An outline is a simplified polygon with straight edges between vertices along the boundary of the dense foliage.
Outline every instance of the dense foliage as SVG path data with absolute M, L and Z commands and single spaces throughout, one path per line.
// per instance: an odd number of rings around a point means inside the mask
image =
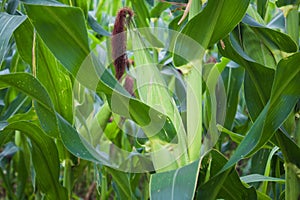
M 300 63 L 299 42 L 299 1 L 271 0 L 165 0 L 13 0 L 0 0 L 0 195 L 1 199 L 228 199 L 286 199 L 291 200 L 300 199 Z

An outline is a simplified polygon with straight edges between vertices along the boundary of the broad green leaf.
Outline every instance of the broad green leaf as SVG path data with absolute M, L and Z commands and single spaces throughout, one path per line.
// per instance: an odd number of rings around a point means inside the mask
M 251 71 L 246 71 L 244 79 L 244 90 L 246 102 L 249 113 L 252 120 L 253 122 L 257 118 L 269 99 L 274 76 L 274 70 L 269 69 L 263 67 L 256 63 L 252 63 L 253 69 L 252 67 Z
M 283 13 L 281 12 L 282 13 L 278 13 L 267 25 L 267 27 L 283 31 L 285 30 L 285 18 Z
M 263 110 L 260 114 L 242 142 L 238 147 L 235 153 L 224 167 L 223 170 L 227 169 L 232 166 L 238 161 L 243 158 L 248 156 L 254 153 L 258 150 L 272 137 L 275 132 L 281 125 L 294 107 L 300 97 L 300 93 L 298 83 L 299 78 L 300 80 L 300 67 L 298 67 L 300 58 L 300 52 L 293 55 L 284 59 L 279 63 L 277 68 L 271 95 L 270 99 Z
M 19 53 L 23 60 L 29 64 L 32 64 L 32 60 L 33 38 L 33 29 L 34 29 L 28 18 L 15 30 L 14 35 Z
M 163 11 L 172 6 L 171 4 L 167 2 L 163 2 L 159 1 L 155 6 L 156 7 L 152 8 L 149 15 L 151 16 L 149 17 L 155 18 L 159 18 L 159 17 Z
M 254 6 L 253 4 L 249 6 L 247 12 L 246 16 L 245 17 L 248 15 L 252 17 L 256 21 L 261 24 L 265 24 L 265 19 L 261 17 L 259 13 L 258 13 L 256 9 L 257 9 L 255 5 Z
M 263 39 L 262 40 L 268 47 L 272 52 L 274 54 L 276 54 L 275 50 L 280 50 L 282 51 L 291 53 L 292 52 L 296 52 L 298 48 L 297 49 L 297 45 L 293 40 L 293 39 L 284 33 L 265 27 L 254 20 L 250 16 L 246 15 L 243 19 L 242 22 L 245 24 L 249 25 L 259 38 Z
M 224 127 L 231 130 L 233 124 L 237 109 L 238 105 L 238 100 L 239 94 L 241 87 L 243 81 L 244 71 L 242 67 L 234 68 L 230 67 L 226 67 L 222 73 L 222 79 L 224 83 L 226 90 L 227 103 L 226 114 L 225 122 L 224 123 Z
M 89 14 L 87 19 L 88 21 L 89 26 L 97 33 L 103 36 L 110 36 L 111 34 L 103 28 L 102 27 L 93 17 L 93 16 Z
M 277 31 L 270 29 L 254 21 L 251 17 L 246 15 L 243 20 L 243 23 L 248 25 L 246 27 L 242 24 L 230 35 L 230 39 L 226 37 L 223 41 L 224 45 L 222 48 L 219 43 L 219 50 L 223 56 L 230 58 L 246 68 L 246 72 L 244 82 L 246 102 L 252 120 L 255 120 L 264 107 L 270 96 L 273 79 L 274 70 L 276 67 L 274 61 L 282 58 L 281 51 L 292 52 L 297 50 L 297 46 L 290 37 Z M 244 35 L 245 29 L 251 32 L 255 33 L 255 38 L 250 35 L 252 42 L 249 41 L 249 34 Z M 268 64 L 270 68 L 265 68 Z M 254 52 L 261 52 L 258 54 L 252 52 Z
M 268 0 L 259 0 L 261 1 L 257 1 L 257 11 L 262 18 L 264 19 L 267 11 L 268 4 Z
M 139 13 L 134 17 L 137 27 L 138 28 L 145 28 L 149 27 L 150 18 L 150 14 L 144 0 L 131 0 L 132 6 L 135 13 Z M 142 35 L 143 34 L 153 47 L 156 47 L 163 48 L 164 46 L 161 41 L 157 39 L 158 38 L 146 29 L 141 29 L 140 31 Z M 146 30 L 147 31 L 142 31 L 142 30 Z
M 0 57 L 0 66 L 1 66 L 3 59 L 6 53 L 8 44 L 11 37 L 16 28 L 25 21 L 27 17 L 26 16 L 22 16 L 10 15 L 6 13 L 1 12 L 0 15 Z
M 218 130 L 222 132 L 227 134 L 231 139 L 233 141 L 237 143 L 238 144 L 240 144 L 242 140 L 243 140 L 245 136 L 237 133 L 235 133 L 229 130 L 218 124 L 217 125 Z M 265 143 L 264 148 L 269 149 L 270 149 L 273 147 L 268 144 L 266 144 Z
M 170 23 L 169 22 L 168 28 L 172 30 L 179 31 L 181 27 L 182 26 L 178 26 L 178 23 L 182 17 L 182 14 L 179 15 L 175 17 L 174 18 Z
M 160 138 L 161 140 L 171 142 L 169 141 L 177 142 L 176 135 L 176 130 L 173 123 L 170 119 L 171 117 L 167 116 L 165 113 L 158 111 L 158 109 L 142 102 L 139 100 L 132 97 L 120 84 L 96 57 L 91 54 L 85 61 L 82 66 L 78 74 L 77 79 L 85 86 L 91 89 L 96 91 L 98 94 L 105 93 L 108 99 L 108 103 L 110 104 L 111 111 L 120 115 L 127 118 L 131 119 L 141 126 L 149 138 Z
M 46 133 L 53 137 L 58 137 L 58 132 L 56 120 L 52 103 L 50 98 L 47 92 L 40 82 L 31 75 L 27 73 L 16 73 L 12 74 L 0 75 L 0 88 L 14 87 L 16 89 L 24 93 L 29 96 L 36 101 L 35 104 L 40 108 L 36 110 L 39 117 L 42 127 Z
M 296 165 L 292 163 L 285 163 L 286 179 L 286 185 L 285 198 L 288 199 L 295 199 L 299 198 L 300 194 L 300 179 L 299 175 L 300 171 L 299 166 Z
M 150 178 L 150 199 L 156 200 L 157 199 L 168 199 L 173 200 L 178 199 L 193 199 L 195 191 L 197 184 L 197 179 L 200 167 L 200 161 L 199 160 L 176 170 L 160 173 L 153 174 Z
M 75 0 L 77 1 L 73 1 L 72 5 L 71 3 L 72 6 L 81 8 L 84 13 L 85 18 L 89 18 L 88 17 L 89 6 L 90 2 L 85 0 Z
M 23 3 L 37 5 L 53 6 L 59 6 L 66 7 L 66 5 L 65 5 L 59 1 L 53 0 L 21 0 Z M 67 5 L 69 5 L 68 3 Z
M 295 5 L 300 3 L 300 1 L 298 0 L 277 0 L 276 3 L 277 6 L 280 7 L 288 5 Z
M 61 134 L 62 141 L 66 148 L 73 154 L 77 157 L 97 163 L 122 171 L 135 171 L 140 173 L 142 172 L 151 171 L 155 170 L 152 165 L 152 161 L 147 157 L 143 157 L 136 152 L 119 151 L 115 146 L 110 143 L 107 148 L 100 146 L 100 149 L 93 147 L 91 143 L 81 136 L 68 122 L 64 120 L 61 116 L 57 115 L 58 123 Z M 118 152 L 115 153 L 110 151 L 115 150 Z M 136 166 L 132 165 L 136 163 Z
M 254 31 L 249 27 L 242 24 L 239 26 L 240 32 L 240 37 L 244 38 L 243 39 L 242 42 L 243 46 L 242 46 L 245 53 L 254 60 L 264 66 L 273 69 L 276 67 L 276 61 L 272 53 Z
M 96 113 L 95 117 L 91 119 L 86 120 L 86 122 L 82 122 L 84 128 L 79 130 L 80 134 L 84 137 L 89 139 L 87 140 L 90 141 L 92 145 L 92 146 L 96 146 L 99 142 L 101 140 L 101 136 L 102 136 L 111 116 L 111 111 L 107 102 L 103 104 L 98 113 Z M 108 137 L 110 140 L 109 136 L 113 135 L 113 132 L 109 131 L 106 131 L 107 135 L 109 135 Z M 88 128 L 85 127 L 87 126 Z
M 283 11 L 286 16 L 286 32 L 296 43 L 297 45 L 299 42 L 299 25 L 298 27 L 299 21 L 299 3 L 298 5 L 290 6 L 289 6 L 285 9 Z
M 267 170 L 268 158 L 272 157 L 270 155 L 271 149 L 262 149 L 260 150 L 252 156 L 251 161 L 251 166 L 250 170 L 252 174 L 267 174 L 267 176 L 271 176 L 268 174 L 264 172 L 266 172 L 272 168 L 268 169 Z M 260 183 L 253 183 L 255 184 L 251 184 L 256 188 L 260 186 Z
M 132 98 L 109 72 L 105 68 L 101 63 L 90 55 L 87 38 L 87 33 L 83 16 L 81 10 L 76 8 L 63 6 L 49 6 L 28 4 L 26 7 L 29 17 L 41 38 L 54 55 L 68 70 L 73 76 L 77 78 L 87 87 L 105 93 L 110 100 L 113 94 L 113 100 L 119 101 L 123 101 L 126 112 L 126 117 L 132 118 L 140 125 L 145 126 L 151 122 L 156 122 L 160 121 L 161 117 L 166 117 L 159 112 L 153 109 L 137 100 Z M 172 132 L 167 132 L 162 130 L 159 137 L 169 141 L 173 139 L 176 133 Z M 122 115 L 124 112 L 118 105 L 118 108 L 112 108 L 112 111 Z M 165 129 L 172 128 L 172 123 L 165 123 Z M 137 109 L 131 106 L 137 106 L 142 109 L 137 113 Z M 151 116 L 147 115 L 151 109 Z M 73 16 L 72 19 L 68 18 L 68 16 Z M 40 15 L 44 17 L 36 17 Z M 61 20 L 63 19 L 69 19 L 71 20 Z M 141 112 L 143 109 L 146 112 Z
M 205 8 L 198 14 L 191 19 L 186 25 L 181 32 L 183 34 L 193 39 L 206 49 L 207 48 L 226 36 L 242 19 L 246 11 L 249 4 L 249 0 L 214 0 L 216 1 L 209 0 Z M 185 41 L 184 37 L 179 37 L 176 42 L 175 52 L 183 52 L 188 51 Z M 176 66 L 180 66 L 186 63 L 178 57 L 179 56 L 174 55 L 174 62 Z M 190 52 L 191 55 L 195 52 Z
M 268 181 L 272 182 L 276 182 L 284 184 L 285 183 L 285 179 L 280 178 L 270 177 L 259 174 L 251 174 L 249 175 L 243 176 L 242 175 L 241 180 L 246 183 L 261 182 Z
M 62 115 L 65 119 L 71 123 L 73 122 L 73 98 L 72 83 L 69 75 L 66 70 L 56 59 L 50 51 L 44 44 L 42 40 L 37 36 L 36 54 L 37 70 L 37 78 L 46 89 L 51 99 L 54 106 L 55 111 Z
M 293 163 L 299 166 L 300 166 L 300 159 L 298 155 L 300 155 L 300 148 L 290 136 L 282 131 L 277 131 L 275 134 L 276 141 L 275 144 L 279 146 L 284 156 L 286 162 L 291 163 Z
M 78 8 L 72 7 L 52 5 L 50 6 L 40 5 L 26 4 L 25 7 L 28 15 L 35 28 L 44 42 L 54 55 L 72 74 L 76 74 L 79 69 L 81 64 L 89 53 L 88 39 L 86 30 L 85 21 L 82 10 Z
M 58 126 L 61 133 L 62 142 L 69 151 L 76 156 L 96 163 L 102 163 L 102 164 L 107 166 L 111 166 L 110 162 L 108 159 L 108 155 L 104 155 L 104 154 L 100 155 L 91 144 L 90 144 L 80 135 L 78 133 L 68 122 L 61 117 L 61 116 L 57 115 L 58 122 Z
M 116 183 L 119 194 L 119 198 L 124 200 L 129 199 L 135 200 L 136 198 L 133 193 L 132 189 L 131 188 L 130 181 L 130 177 L 128 173 L 121 172 L 111 168 L 106 168 L 107 172 L 111 174 L 112 177 L 114 182 Z
M 46 199 L 67 199 L 67 193 L 64 187 L 63 188 L 59 182 L 59 178 L 60 168 L 58 154 L 54 141 L 47 136 L 39 127 L 29 122 L 22 121 L 18 121 L 10 124 L 3 130 L 1 134 L 6 134 L 12 131 L 17 130 L 29 137 L 32 143 L 32 160 L 36 174 L 37 182 L 41 190 L 45 195 Z
M 213 150 L 205 156 L 202 162 L 202 170 L 207 169 L 206 173 L 210 173 L 201 176 L 207 176 L 200 179 L 201 182 L 197 191 L 197 199 L 205 199 L 209 200 L 220 199 L 230 199 L 234 200 L 247 199 L 251 200 L 257 198 L 255 189 L 243 185 L 236 171 L 232 168 L 226 170 L 220 173 L 218 173 L 221 168 L 225 165 L 227 160 L 220 152 Z M 206 182 L 205 178 L 211 176 Z
M 7 107 L 5 111 L 4 109 L 2 114 L 1 112 L 0 120 L 6 120 L 15 115 L 21 112 L 26 112 L 28 108 L 31 104 L 31 100 L 24 94 L 20 94 L 16 96 L 16 97 L 13 101 L 9 103 L 8 107 Z
M 139 13 L 136 17 L 135 19 L 137 24 L 138 28 L 149 27 L 149 23 L 150 15 L 147 7 L 144 0 L 131 0 L 132 5 L 134 12 Z
M 225 69 L 230 60 L 224 57 L 223 56 L 221 62 L 215 64 L 210 71 L 207 78 L 206 83 L 207 87 L 206 91 L 207 101 L 205 102 L 206 106 L 206 111 L 208 118 L 207 120 L 208 122 L 207 132 L 203 141 L 204 145 L 202 148 L 203 153 L 207 151 L 214 146 L 217 141 L 219 137 L 219 133 L 217 127 L 217 123 L 223 123 L 226 113 L 226 93 L 224 85 L 222 81 L 220 81 L 222 71 Z
M 219 50 L 223 56 L 227 57 L 238 63 L 246 69 L 244 81 L 245 92 L 245 96 L 249 112 L 252 119 L 255 120 L 264 107 L 264 106 L 270 97 L 271 90 L 274 77 L 274 69 L 267 68 L 251 59 L 247 54 L 245 54 L 238 42 L 238 36 L 234 35 L 230 35 L 230 37 L 225 38 L 223 41 L 225 47 L 224 48 L 219 44 Z
M 181 117 L 174 100 L 158 68 L 156 64 L 157 61 L 151 56 L 146 46 L 143 46 L 144 42 L 136 32 L 132 33 L 134 39 L 133 43 L 135 63 L 136 67 L 134 72 L 136 77 L 136 84 L 140 99 L 147 104 L 156 109 L 161 111 L 164 114 L 169 117 L 174 127 L 177 134 L 180 152 L 185 152 L 187 147 L 186 146 L 186 141 L 185 137 L 186 135 L 183 123 L 182 122 Z M 155 159 L 158 168 L 160 160 L 165 161 L 165 159 L 163 159 L 158 155 Z M 186 154 L 185 161 L 182 161 L 182 165 L 186 164 L 188 159 Z
M 29 144 L 29 142 L 26 136 L 21 134 L 20 132 L 19 132 L 15 134 L 15 142 L 19 149 L 20 147 L 20 151 L 17 152 L 16 159 L 16 170 L 18 173 L 18 177 L 17 175 L 18 181 L 17 192 L 17 198 L 20 199 L 25 198 L 25 191 L 27 183 L 31 165 L 31 160 L 32 160 L 31 156 L 31 152 Z

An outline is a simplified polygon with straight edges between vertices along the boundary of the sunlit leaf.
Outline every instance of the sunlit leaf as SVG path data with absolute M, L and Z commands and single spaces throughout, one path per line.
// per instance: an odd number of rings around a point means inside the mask
M 193 39 L 206 49 L 210 46 L 226 36 L 242 19 L 247 9 L 250 0 L 219 0 L 215 1 L 209 0 L 206 7 L 198 14 L 194 17 L 186 24 L 181 33 Z M 188 51 L 188 48 L 186 48 L 185 39 L 182 37 L 178 37 L 175 48 L 175 52 L 181 52 Z M 178 56 L 174 55 L 174 61 L 175 65 L 180 66 L 186 63 L 181 59 L 180 60 Z M 190 52 L 191 54 L 196 52 Z M 180 55 L 185 55 L 184 53 Z
M 26 4 L 27 13 L 30 19 L 40 36 L 48 47 L 59 61 L 72 73 L 76 74 L 79 69 L 81 64 L 89 53 L 88 39 L 87 34 L 83 13 L 81 9 L 73 7 L 61 6 L 54 5 L 48 6 L 42 5 Z

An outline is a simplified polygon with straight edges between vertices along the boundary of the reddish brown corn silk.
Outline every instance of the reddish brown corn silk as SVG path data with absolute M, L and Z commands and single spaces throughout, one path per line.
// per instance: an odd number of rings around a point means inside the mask
M 123 75 L 128 64 L 126 52 L 126 31 L 125 33 L 126 28 L 125 26 L 129 27 L 128 26 L 130 22 L 133 15 L 133 11 L 129 8 L 122 8 L 118 13 L 116 18 L 115 20 L 114 27 L 112 35 L 112 57 L 114 61 L 114 63 L 116 74 L 116 78 L 119 80 L 122 76 Z

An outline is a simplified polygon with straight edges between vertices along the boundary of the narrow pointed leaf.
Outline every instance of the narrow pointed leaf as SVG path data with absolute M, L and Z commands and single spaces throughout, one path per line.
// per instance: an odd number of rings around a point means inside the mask
M 271 177 L 263 176 L 265 175 L 256 174 L 252 174 L 250 175 L 249 175 L 241 177 L 241 180 L 246 183 L 260 182 L 267 181 L 274 182 L 285 183 L 285 180 L 280 178 Z

